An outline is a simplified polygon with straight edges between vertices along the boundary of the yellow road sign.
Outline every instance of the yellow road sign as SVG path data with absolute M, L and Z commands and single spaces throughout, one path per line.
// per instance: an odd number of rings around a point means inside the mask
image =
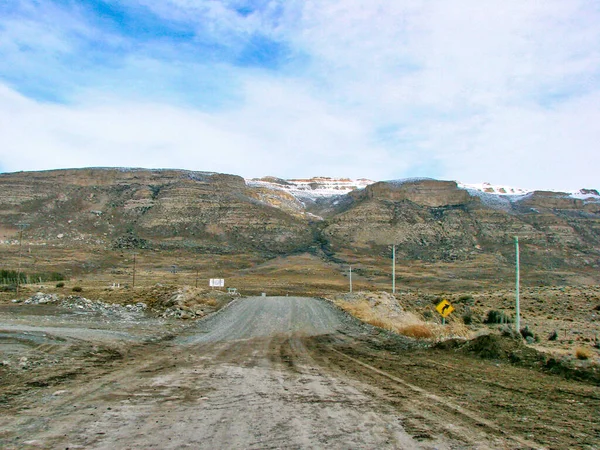
M 447 317 L 454 311 L 454 307 L 451 305 L 449 301 L 444 299 L 436 306 L 436 309 L 442 317 L 446 318 Z

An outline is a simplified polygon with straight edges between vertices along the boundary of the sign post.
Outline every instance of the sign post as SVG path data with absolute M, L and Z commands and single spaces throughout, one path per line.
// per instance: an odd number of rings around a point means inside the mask
M 209 284 L 210 287 L 224 287 L 225 285 L 224 279 L 210 279 Z
M 435 307 L 438 312 L 442 317 L 442 324 L 445 325 L 445 318 L 449 316 L 454 310 L 454 308 L 450 303 L 448 300 L 444 299 Z

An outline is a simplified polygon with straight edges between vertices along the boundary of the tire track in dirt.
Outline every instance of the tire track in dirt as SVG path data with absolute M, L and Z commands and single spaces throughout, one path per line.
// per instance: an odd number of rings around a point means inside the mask
M 600 427 L 595 417 L 600 409 L 600 391 L 596 386 L 570 381 L 531 370 L 441 351 L 405 349 L 400 345 L 391 345 L 385 334 L 353 337 L 342 334 L 306 338 L 307 347 L 318 363 L 346 375 L 381 398 L 385 398 L 396 407 L 399 415 L 406 416 L 405 428 L 418 436 L 420 432 L 425 440 L 432 431 L 446 432 L 449 438 L 462 438 L 478 447 L 485 443 L 494 448 L 574 448 L 597 449 Z M 427 398 L 429 394 L 441 399 L 441 403 Z M 425 397 L 410 387 L 425 390 Z M 390 376 L 403 382 L 394 381 Z
M 481 417 L 475 413 L 455 404 L 410 383 L 398 377 L 381 370 L 333 348 L 330 349 L 332 351 L 345 358 L 395 383 L 399 384 L 413 392 L 414 394 L 422 397 L 431 402 L 419 402 L 425 404 L 434 404 L 439 408 L 450 411 L 455 417 L 459 417 L 461 421 L 469 425 L 473 424 L 477 427 L 485 428 L 498 435 L 507 435 L 502 426 Z M 532 441 L 516 436 L 506 437 L 520 445 L 530 448 L 544 448 Z M 447 427 L 444 423 L 440 425 Z
M 140 346 L 130 351 L 123 360 L 106 367 L 91 368 L 87 376 L 33 392 L 31 398 L 0 419 L 0 446 L 6 449 L 36 447 L 42 448 L 147 449 L 194 448 L 401 448 L 406 449 L 539 448 L 543 446 L 516 433 L 514 428 L 506 430 L 496 421 L 473 411 L 478 405 L 443 400 L 425 384 L 374 365 L 379 356 L 388 355 L 391 364 L 405 362 L 412 354 L 413 343 L 360 324 L 324 301 L 292 297 L 260 298 L 238 300 L 217 314 L 189 328 L 171 341 Z M 507 380 L 498 379 L 489 384 L 489 389 L 501 389 Z M 446 370 L 429 362 L 429 371 Z M 60 395 L 52 395 L 54 390 L 63 391 Z

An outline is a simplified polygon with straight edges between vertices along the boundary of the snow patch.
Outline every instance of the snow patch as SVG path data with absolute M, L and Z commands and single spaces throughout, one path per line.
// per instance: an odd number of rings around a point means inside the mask
M 526 195 L 533 191 L 531 191 L 524 189 L 512 187 L 504 185 L 492 185 L 489 183 L 485 183 L 469 184 L 457 182 L 459 187 L 468 190 L 473 190 L 478 191 L 489 194 L 500 195 Z
M 518 202 L 532 195 L 535 191 L 503 185 L 493 185 L 489 183 L 468 184 L 457 182 L 459 188 L 467 190 L 470 195 L 479 197 L 483 203 L 488 206 L 503 209 L 510 209 L 512 203 Z M 600 202 L 600 195 L 596 189 L 582 189 L 577 191 L 565 192 L 550 190 L 545 191 L 553 192 L 558 196 L 583 200 L 585 202 Z
M 416 177 L 412 178 L 407 178 L 403 179 L 389 180 L 385 181 L 385 183 L 395 186 L 401 186 L 405 184 L 414 183 L 424 181 L 435 181 L 434 179 L 425 177 Z
M 283 191 L 292 195 L 300 201 L 310 200 L 315 201 L 321 198 L 329 198 L 346 194 L 357 189 L 362 189 L 375 182 L 367 179 L 358 179 L 318 177 L 307 179 L 293 179 L 281 180 L 270 177 L 266 177 L 261 179 L 247 179 L 246 184 L 251 187 L 260 187 Z

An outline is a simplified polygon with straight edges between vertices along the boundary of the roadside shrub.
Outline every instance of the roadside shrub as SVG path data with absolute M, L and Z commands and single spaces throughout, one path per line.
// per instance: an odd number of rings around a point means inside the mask
M 28 282 L 34 283 L 38 282 L 42 283 L 43 282 L 47 282 L 62 281 L 66 279 L 65 275 L 61 273 L 57 272 L 45 272 L 41 273 L 34 273 L 27 276 Z
M 489 310 L 486 317 L 484 320 L 484 324 L 493 324 L 512 323 L 512 318 L 504 313 L 500 311 L 494 310 Z
M 398 333 L 407 336 L 415 338 L 431 338 L 435 335 L 429 326 L 422 324 L 412 324 L 414 325 L 409 325 L 402 327 L 398 329 Z
M 18 284 L 27 284 L 27 278 L 25 273 L 12 270 L 8 270 L 2 269 L 0 272 L 0 279 L 2 284 L 6 284 L 10 285 L 12 284 L 16 285 L 18 280 Z
M 460 296 L 459 297 L 456 302 L 459 303 L 464 303 L 470 305 L 474 304 L 474 299 L 472 295 L 468 294 L 464 294 Z
M 473 315 L 471 309 L 467 307 L 465 311 L 462 316 L 463 323 L 466 325 L 471 325 L 473 322 Z
M 217 300 L 213 298 L 207 298 L 203 303 L 209 306 L 216 307 L 218 304 Z
M 514 327 L 507 325 L 503 325 L 500 330 L 502 336 L 507 337 L 509 337 L 513 339 L 521 339 L 521 334 L 516 331 Z
M 550 341 L 554 341 L 558 339 L 558 333 L 555 329 L 553 332 L 549 334 L 548 339 Z
M 72 289 L 73 292 L 82 292 L 83 290 L 84 289 L 80 286 L 74 286 Z
M 65 283 L 61 281 L 62 282 L 59 282 L 56 284 L 56 288 L 61 288 L 65 286 Z
M 16 284 L 18 279 L 19 284 L 37 283 L 58 281 L 65 280 L 65 275 L 57 272 L 47 272 L 28 274 L 12 270 L 1 269 L 0 272 L 0 283 L 5 284 Z
M 579 347 L 575 349 L 575 355 L 577 359 L 582 360 L 586 360 L 590 358 L 591 356 L 591 351 L 588 349 L 583 347 Z
M 523 328 L 520 331 L 521 336 L 525 339 L 528 337 L 535 338 L 535 336 L 533 332 L 527 326 Z

